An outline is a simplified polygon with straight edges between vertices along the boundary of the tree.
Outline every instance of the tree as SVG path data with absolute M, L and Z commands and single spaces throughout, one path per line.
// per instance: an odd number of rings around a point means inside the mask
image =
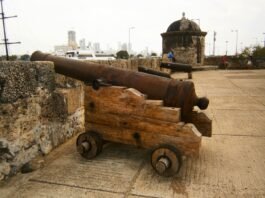
M 5 61 L 6 60 L 6 56 L 4 55 L 3 54 L 0 58 L 1 61 Z
M 151 56 L 157 56 L 157 53 L 153 52 L 152 51 Z
M 246 47 L 241 53 L 239 56 L 239 58 L 243 59 L 247 58 L 252 55 L 252 49 L 250 47 Z
M 138 54 L 137 57 L 140 58 L 144 56 L 142 54 Z
M 256 45 L 253 49 L 253 53 L 252 54 L 253 58 L 265 58 L 265 47 L 257 46 Z
M 259 46 L 250 47 L 246 47 L 239 56 L 241 58 L 248 58 L 252 56 L 254 58 L 265 58 L 265 47 L 262 47 L 258 45 Z
M 16 55 L 12 55 L 10 56 L 9 57 L 9 61 L 13 61 L 17 60 L 18 57 Z
M 129 57 L 129 55 L 127 51 L 125 50 L 121 50 L 117 52 L 116 55 L 118 59 L 128 59 Z
M 26 54 L 25 54 L 21 56 L 20 59 L 21 60 L 25 61 L 29 61 L 30 59 L 30 55 Z
M 259 46 L 250 47 L 246 47 L 239 56 L 239 61 L 244 64 L 247 64 L 248 61 L 251 61 L 253 65 L 255 65 L 257 66 L 259 61 L 264 60 L 265 60 L 265 47 L 262 47 L 258 45 Z
M 13 61 L 17 60 L 17 56 L 16 55 L 12 55 L 10 56 L 9 57 L 9 61 Z M 4 55 L 0 57 L 1 62 L 2 61 L 5 61 L 6 60 L 6 56 Z
M 265 47 L 257 46 L 253 47 L 253 49 L 252 56 L 250 57 L 253 64 L 253 65 L 258 66 L 259 66 L 260 63 L 264 63 L 265 61 Z

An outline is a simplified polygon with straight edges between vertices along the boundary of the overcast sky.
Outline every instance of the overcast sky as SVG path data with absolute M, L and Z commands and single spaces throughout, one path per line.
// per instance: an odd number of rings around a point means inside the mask
M 196 19 L 194 22 L 199 23 L 202 30 L 208 32 L 206 38 L 206 54 L 212 53 L 213 39 L 213 31 L 217 31 L 216 50 L 216 54 L 224 54 L 226 49 L 226 41 L 228 41 L 228 54 L 234 54 L 236 43 L 236 33 L 230 31 L 237 28 L 238 32 L 238 50 L 245 46 L 257 44 L 263 45 L 265 29 L 265 0 L 187 0 L 185 1 L 175 0 L 81 0 L 3 0 L 5 16 L 18 15 L 18 18 L 8 19 L 6 21 L 7 32 L 9 41 L 21 41 L 21 45 L 11 45 L 9 48 L 11 54 L 18 54 L 31 53 L 35 50 L 52 51 L 55 45 L 67 44 L 67 30 L 76 30 L 77 43 L 82 37 L 91 42 L 99 42 L 104 50 L 107 46 L 117 49 L 118 42 L 124 43 L 128 43 L 129 27 L 135 27 L 131 32 L 131 41 L 133 50 L 140 52 L 147 47 L 151 51 L 161 53 L 162 49 L 162 38 L 160 34 L 166 31 L 167 27 L 173 22 L 180 19 L 184 11 L 188 19 Z M 0 46 L 0 53 L 5 54 L 4 46 Z M 2 25 L 1 28 L 1 40 L 3 37 Z

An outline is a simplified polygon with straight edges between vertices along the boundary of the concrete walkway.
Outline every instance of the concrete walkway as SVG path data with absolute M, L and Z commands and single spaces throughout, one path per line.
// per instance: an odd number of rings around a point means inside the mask
M 265 70 L 224 71 L 211 71 L 193 72 L 197 95 L 210 97 L 210 104 L 207 113 L 213 120 L 213 137 L 203 139 L 199 158 L 186 159 L 179 174 L 173 178 L 163 178 L 157 175 L 150 166 L 150 150 L 140 150 L 130 146 L 114 144 L 108 145 L 96 159 L 89 161 L 80 157 L 75 150 L 75 138 L 54 151 L 47 157 L 45 167 L 35 172 L 14 177 L 9 181 L 1 185 L 0 197 L 101 197 L 178 197 L 265 197 Z M 173 75 L 177 78 L 183 74 Z M 186 78 L 186 74 L 182 76 Z

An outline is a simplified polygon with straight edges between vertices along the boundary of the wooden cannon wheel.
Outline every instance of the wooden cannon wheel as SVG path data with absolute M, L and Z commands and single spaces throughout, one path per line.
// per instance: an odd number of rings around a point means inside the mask
M 175 147 L 166 145 L 165 146 L 161 146 L 153 151 L 151 157 L 151 164 L 152 166 L 159 175 L 169 177 L 175 175 L 179 170 L 182 164 L 181 155 L 180 153 Z
M 102 139 L 99 134 L 93 131 L 89 131 L 79 135 L 76 142 L 77 151 L 79 152 L 81 156 L 85 158 L 90 159 L 95 157 L 102 151 L 103 143 Z

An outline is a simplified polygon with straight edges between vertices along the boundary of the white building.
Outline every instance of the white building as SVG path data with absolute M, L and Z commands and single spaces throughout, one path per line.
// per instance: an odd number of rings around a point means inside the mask
M 69 32 L 68 30 L 68 46 L 72 48 L 73 49 L 77 49 L 76 35 L 75 31 L 70 30 Z
M 84 38 L 79 41 L 79 46 L 81 50 L 85 50 L 86 48 L 86 42 Z
M 55 55 L 62 56 L 64 56 L 67 51 L 72 49 L 72 48 L 66 45 L 58 45 L 54 46 L 54 51 Z
M 101 51 L 100 47 L 100 43 L 97 42 L 93 44 L 93 48 L 95 52 L 100 52 Z

